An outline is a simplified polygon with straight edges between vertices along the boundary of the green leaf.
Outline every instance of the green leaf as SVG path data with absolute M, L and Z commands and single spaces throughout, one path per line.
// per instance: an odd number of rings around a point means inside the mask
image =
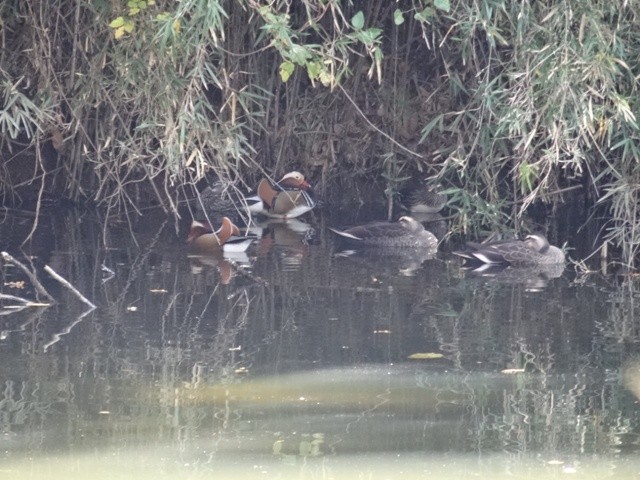
M 450 12 L 450 0 L 434 0 L 434 5 L 437 9 L 442 10 L 446 12 Z
M 523 193 L 530 193 L 533 189 L 533 183 L 537 177 L 537 173 L 535 167 L 531 165 L 528 162 L 524 161 L 519 165 L 520 188 Z
M 118 17 L 110 22 L 109 25 L 109 27 L 116 29 L 124 25 L 125 21 L 124 17 L 120 16 L 122 17 Z
M 427 7 L 423 10 L 415 14 L 415 19 L 420 22 L 427 23 L 432 19 L 435 13 L 434 9 L 430 7 Z
M 400 25 L 404 23 L 404 17 L 403 13 L 400 9 L 396 9 L 394 12 L 394 21 L 395 25 Z
M 362 30 L 354 34 L 355 38 L 366 45 L 372 45 L 379 41 L 381 33 L 381 29 L 375 28 L 371 28 L 366 30 Z
M 325 68 L 323 68 L 319 76 L 320 82 L 326 87 L 330 87 L 333 82 L 333 75 Z
M 364 15 L 362 11 L 359 11 L 352 17 L 351 22 L 353 27 L 358 30 L 362 29 L 364 26 Z
M 290 77 L 294 71 L 295 67 L 295 65 L 291 62 L 286 61 L 286 62 L 281 63 L 279 70 L 279 73 L 281 78 L 283 82 L 287 82 Z
M 323 66 L 322 63 L 318 62 L 308 62 L 307 67 L 307 71 L 309 78 L 313 80 L 319 77 L 321 71 Z

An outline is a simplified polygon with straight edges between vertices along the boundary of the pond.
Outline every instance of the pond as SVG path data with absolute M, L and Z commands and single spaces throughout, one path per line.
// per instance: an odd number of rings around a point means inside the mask
M 2 249 L 31 269 L 56 301 L 48 306 L 25 306 L 4 298 L 0 319 L 0 479 L 211 479 L 215 478 L 360 479 L 577 478 L 640 478 L 640 388 L 639 323 L 634 304 L 640 293 L 638 279 L 577 274 L 569 267 L 555 275 L 534 273 L 473 275 L 444 246 L 434 259 L 363 251 L 348 256 L 339 250 L 328 212 L 315 212 L 302 222 L 270 223 L 245 256 L 195 255 L 185 245 L 184 224 L 152 213 L 130 224 L 126 220 L 105 225 L 92 213 L 62 212 L 42 217 L 31 244 L 21 249 L 19 243 L 29 231 L 34 218 L 18 214 L 6 217 L 1 227 Z M 42 300 L 29 277 L 11 262 L 3 263 L 3 294 Z M 68 288 L 42 270 L 46 263 L 98 307 L 92 310 Z

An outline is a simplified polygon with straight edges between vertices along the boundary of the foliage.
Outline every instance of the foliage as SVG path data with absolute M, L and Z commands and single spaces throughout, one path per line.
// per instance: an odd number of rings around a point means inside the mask
M 115 2 L 63 0 L 45 2 L 0 0 L 4 43 L 0 55 L 2 152 L 11 161 L 26 149 L 40 154 L 43 145 L 51 143 L 58 156 L 38 159 L 32 176 L 76 198 L 91 198 L 113 211 L 138 209 L 144 199 L 176 213 L 183 190 L 212 170 L 224 177 L 240 178 L 250 186 L 262 172 L 276 176 L 292 166 L 323 180 L 322 188 L 329 188 L 334 178 L 349 173 L 352 179 L 386 178 L 388 195 L 393 195 L 404 177 L 431 175 L 456 192 L 453 231 L 470 232 L 511 223 L 517 227 L 532 205 L 561 203 L 568 188 L 584 187 L 583 193 L 610 210 L 605 239 L 620 247 L 621 258 L 629 267 L 635 263 L 640 243 L 638 201 L 639 172 L 637 71 L 636 52 L 640 46 L 637 0 L 618 5 L 595 0 L 540 2 L 414 0 L 401 2 L 320 0 L 214 1 L 119 0 Z M 5 195 L 20 182 L 8 174 L 1 187 Z

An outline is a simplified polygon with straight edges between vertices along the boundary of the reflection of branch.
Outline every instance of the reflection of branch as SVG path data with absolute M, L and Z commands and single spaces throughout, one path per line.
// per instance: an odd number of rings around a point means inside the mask
M 45 352 L 51 346 L 58 342 L 62 336 L 68 334 L 74 326 L 81 322 L 84 318 L 87 315 L 95 309 L 94 307 L 87 310 L 78 317 L 78 318 L 59 333 L 53 334 L 53 338 L 50 342 L 46 343 L 43 347 Z
M 21 303 L 24 305 L 17 307 L 21 309 L 25 307 L 38 306 L 51 306 L 47 303 L 42 303 L 34 302 L 28 299 L 8 294 L 0 294 L 0 300 L 9 300 Z
M 34 274 L 23 264 L 17 260 L 12 256 L 8 253 L 3 251 L 0 254 L 4 260 L 12 263 L 17 266 L 28 276 L 36 291 L 45 297 L 50 301 L 55 302 L 55 300 L 46 290 L 38 280 Z
M 70 290 L 82 301 L 91 307 L 93 310 L 97 307 L 79 292 L 74 286 L 61 276 L 55 272 L 52 268 L 45 264 L 44 270 Z

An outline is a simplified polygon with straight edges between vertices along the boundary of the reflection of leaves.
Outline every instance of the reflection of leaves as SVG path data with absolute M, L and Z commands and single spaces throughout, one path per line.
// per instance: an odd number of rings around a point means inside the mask
M 426 353 L 416 353 L 412 354 L 407 358 L 412 359 L 418 359 L 422 360 L 427 359 L 437 359 L 442 358 L 445 356 L 443 354 L 434 352 L 428 352 Z

